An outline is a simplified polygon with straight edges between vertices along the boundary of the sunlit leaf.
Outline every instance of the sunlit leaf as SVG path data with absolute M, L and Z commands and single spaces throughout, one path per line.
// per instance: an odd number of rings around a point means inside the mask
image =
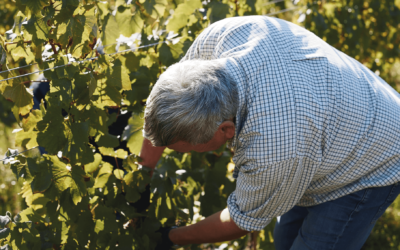
M 3 94 L 6 99 L 13 101 L 15 106 L 17 110 L 17 113 L 23 116 L 29 113 L 30 111 L 33 107 L 33 99 L 31 91 L 25 87 L 25 83 L 20 81 L 20 79 L 14 79 L 9 86 L 8 84 L 5 89 Z
M 138 155 L 141 149 L 143 140 L 142 130 L 144 122 L 140 115 L 133 115 L 129 120 L 128 125 L 125 129 L 122 135 L 122 140 L 127 140 L 127 145 L 131 153 Z
M 167 25 L 167 30 L 172 31 L 178 32 L 179 30 L 180 29 L 186 26 L 188 22 L 187 21 L 189 17 L 194 11 L 196 9 L 202 8 L 202 5 L 200 0 L 188 0 L 178 5 L 179 6 L 175 9 L 174 13 L 169 21 Z
M 119 27 L 117 22 L 112 14 L 107 14 L 109 15 L 105 16 L 104 21 L 102 26 L 102 30 L 104 31 L 102 34 L 102 38 L 103 45 L 107 45 L 106 46 L 103 50 L 107 53 L 111 53 L 115 52 L 115 46 L 111 46 L 116 42 L 116 40 L 120 35 Z
M 145 10 L 152 18 L 156 18 L 163 15 L 166 7 L 167 5 L 167 1 L 165 0 L 150 0 L 148 1 L 144 1 L 143 5 Z

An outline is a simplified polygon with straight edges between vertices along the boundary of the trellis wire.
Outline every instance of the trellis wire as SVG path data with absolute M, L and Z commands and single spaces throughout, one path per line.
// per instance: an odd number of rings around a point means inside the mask
M 4 163 L 5 160 L 12 158 L 19 155 L 23 153 L 31 150 L 34 149 L 38 148 L 38 146 L 34 147 L 30 149 L 25 150 L 21 152 L 14 154 L 11 155 L 0 160 L 0 161 Z
M 98 59 L 98 57 L 94 57 L 90 58 L 76 62 L 71 62 L 64 65 L 61 65 L 46 69 L 33 72 L 22 75 L 17 76 L 8 78 L 6 79 L 0 80 L 0 82 L 6 81 L 14 79 L 31 75 L 44 72 L 47 71 L 71 65 L 74 63 L 80 64 L 84 62 L 96 59 Z M 136 47 L 138 48 L 129 49 L 122 51 L 109 54 L 106 55 L 113 55 L 127 52 L 132 51 L 143 48 L 150 47 L 160 44 L 160 42 L 158 42 L 156 43 L 150 44 L 142 46 Z M 161 44 L 164 43 L 168 42 L 166 41 L 162 41 Z
M 273 0 L 275 1 L 270 1 L 266 3 L 263 4 L 263 6 L 267 6 L 268 5 L 277 3 L 285 1 L 286 0 Z
M 31 64 L 22 66 L 13 68 L 12 69 L 8 69 L 6 70 L 0 71 L 0 75 L 2 73 L 9 72 L 11 71 L 20 69 L 35 65 L 39 64 L 37 63 L 33 63 Z M 118 42 L 115 43 L 101 46 L 103 48 L 114 45 L 116 45 Z M 55 60 L 54 58 L 49 60 L 43 61 L 46 62 L 47 62 Z
M 271 16 L 282 13 L 295 10 L 301 8 L 300 6 L 298 6 L 294 7 L 285 9 L 275 12 L 263 15 L 266 16 Z
M 0 75 L 2 73 L 9 72 L 15 70 L 20 69 L 31 66 L 38 64 L 39 63 L 35 63 L 27 65 L 14 68 L 2 71 L 0 71 Z
M 27 76 L 38 73 L 41 73 L 46 71 L 63 67 L 70 65 L 74 62 L 72 62 L 67 64 L 58 66 L 51 68 L 46 69 L 17 76 L 1 80 L 0 81 L 0 82 Z M 160 42 L 150 44 L 131 49 L 128 49 L 123 51 L 107 54 L 108 55 L 113 55 L 127 52 L 132 51 L 143 48 L 150 47 L 160 44 Z M 290 11 L 295 10 L 301 8 L 300 6 L 284 9 L 276 12 L 265 14 L 265 16 L 270 16 Z M 33 147 L 33 148 L 25 150 L 16 154 L 13 154 L 7 157 L 0 160 L 3 164 L 5 160 L 9 159 L 36 148 L 38 147 Z M 35 65 L 38 63 L 34 63 L 32 64 L 23 66 L 3 71 L 0 71 L 0 74 L 3 73 Z M 98 59 L 98 57 L 93 57 L 81 61 L 75 62 L 79 64 L 90 60 Z M 277 3 L 284 1 L 285 0 L 276 0 L 263 4 L 265 5 Z M 112 43 L 114 44 L 110 44 L 102 46 L 103 48 L 117 44 L 118 43 Z M 168 42 L 166 41 L 162 41 L 161 44 Z M 52 61 L 50 60 L 49 60 L 45 62 Z
M 1 82 L 18 78 L 28 76 L 33 74 L 40 73 L 50 70 L 59 68 L 71 65 L 73 62 L 63 65 L 55 66 L 55 67 L 42 70 L 29 73 L 1 80 L 0 81 Z M 160 44 L 160 41 L 159 43 L 155 43 L 138 47 L 133 49 L 128 49 L 123 51 L 107 54 L 109 55 L 113 55 L 127 52 L 137 50 L 137 49 L 149 47 Z M 302 7 L 298 6 L 294 7 L 285 9 L 275 12 L 263 15 L 266 16 L 272 16 L 278 14 L 295 10 L 301 8 Z M 3 71 L 0 72 L 0 74 L 3 73 L 22 68 L 38 64 L 36 63 L 28 65 L 27 65 L 7 70 Z M 79 64 L 90 60 L 98 59 L 98 57 L 93 57 L 81 61 L 75 62 Z M 265 5 L 276 3 L 284 1 L 285 0 L 276 0 L 265 3 Z M 114 44 L 110 44 L 102 46 L 103 47 L 111 46 L 116 44 L 118 43 L 112 43 Z M 161 43 L 165 43 L 168 41 L 162 41 Z

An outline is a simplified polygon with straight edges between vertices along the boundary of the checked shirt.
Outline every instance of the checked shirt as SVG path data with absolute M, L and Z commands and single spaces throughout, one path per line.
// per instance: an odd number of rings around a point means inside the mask
M 301 206 L 312 206 L 335 199 L 366 188 L 390 185 L 400 181 L 400 95 L 383 80 L 358 62 L 332 47 L 310 32 L 296 25 L 279 19 L 260 16 L 230 18 L 214 23 L 202 32 L 189 49 L 183 60 L 199 59 L 210 60 L 220 60 L 236 83 L 239 93 L 239 107 L 236 119 L 236 134 L 233 142 L 235 167 L 234 176 L 237 180 L 235 191 L 228 197 L 228 207 L 232 218 L 240 228 L 250 231 L 263 229 L 274 217 L 282 215 L 296 205 Z

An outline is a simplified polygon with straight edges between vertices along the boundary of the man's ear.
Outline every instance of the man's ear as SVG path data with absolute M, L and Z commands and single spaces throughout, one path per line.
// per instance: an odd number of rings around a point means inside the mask
M 220 124 L 219 129 L 222 132 L 225 139 L 232 139 L 234 137 L 235 133 L 235 124 L 231 121 L 227 120 L 229 121 L 224 121 L 224 122 Z

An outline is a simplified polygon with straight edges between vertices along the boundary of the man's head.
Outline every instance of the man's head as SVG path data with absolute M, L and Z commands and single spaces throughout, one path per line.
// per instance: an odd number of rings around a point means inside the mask
M 228 74 L 223 64 L 216 60 L 191 60 L 175 64 L 171 66 L 162 74 L 152 90 L 148 99 L 145 111 L 145 117 L 144 136 L 151 141 L 154 146 L 167 146 L 180 152 L 193 150 L 198 151 L 204 151 L 216 149 L 234 136 L 234 126 L 232 119 L 236 114 L 238 107 L 238 95 L 237 88 L 235 83 Z

